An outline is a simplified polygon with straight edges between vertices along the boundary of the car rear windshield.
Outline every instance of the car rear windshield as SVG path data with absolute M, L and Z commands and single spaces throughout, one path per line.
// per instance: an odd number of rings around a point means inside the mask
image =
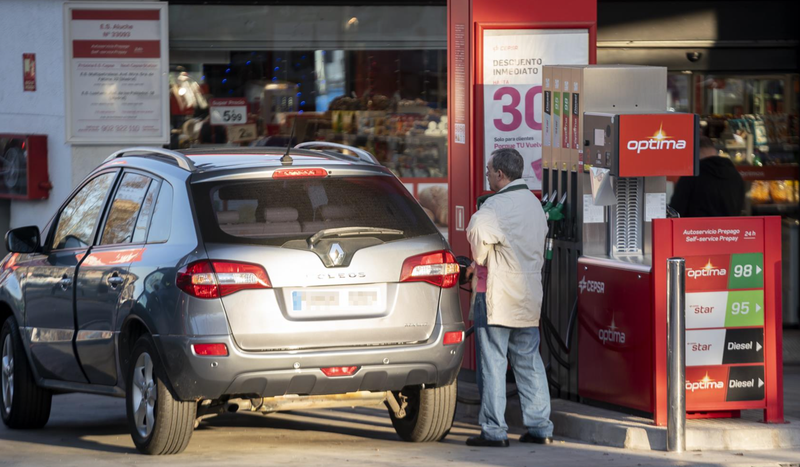
M 322 230 L 347 227 L 366 227 L 402 231 L 402 236 L 395 233 L 374 235 L 386 241 L 439 233 L 435 226 L 416 201 L 393 176 L 369 176 L 283 179 L 260 179 L 194 183 L 192 190 L 197 216 L 205 242 L 215 243 L 238 243 L 280 245 L 292 240 L 307 239 Z

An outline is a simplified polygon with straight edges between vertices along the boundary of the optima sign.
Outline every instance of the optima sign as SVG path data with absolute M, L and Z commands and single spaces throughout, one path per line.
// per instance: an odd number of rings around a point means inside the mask
M 698 120 L 696 114 L 664 113 L 665 114 L 619 115 L 619 177 L 660 176 L 695 176 L 696 165 Z

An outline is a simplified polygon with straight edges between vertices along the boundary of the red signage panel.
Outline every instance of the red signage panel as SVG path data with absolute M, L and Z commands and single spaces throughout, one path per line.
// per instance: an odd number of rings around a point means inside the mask
M 674 255 L 683 257 L 693 256 L 759 252 L 763 250 L 764 240 L 764 225 L 763 218 L 748 217 L 746 218 L 685 218 L 673 223 Z
M 581 397 L 605 402 L 647 412 L 652 411 L 653 344 L 651 334 L 647 331 L 653 327 L 652 315 L 645 311 L 651 295 L 650 275 L 640 271 L 602 265 L 581 259 L 579 263 L 578 290 L 578 353 L 578 390 Z
M 158 21 L 160 18 L 160 10 L 130 10 L 116 9 L 114 10 L 72 10 L 72 20 L 108 20 L 129 21 L 134 20 L 149 21 Z
M 73 40 L 73 58 L 147 58 L 160 58 L 160 41 L 117 41 L 83 40 Z
M 619 115 L 619 177 L 658 176 L 691 176 L 695 174 L 697 147 L 697 119 L 695 114 L 666 113 L 662 114 Z
M 36 90 L 36 65 L 35 54 L 31 53 L 23 53 L 23 90 L 32 92 Z
M 780 218 L 775 217 L 658 219 L 653 222 L 653 289 L 655 384 L 654 420 L 658 426 L 666 424 L 666 372 L 667 348 L 665 323 L 667 319 L 666 263 L 669 257 L 683 257 L 686 262 L 686 405 L 689 412 L 734 411 L 748 409 L 763 409 L 766 423 L 783 423 L 781 336 L 780 316 L 781 312 L 780 292 L 781 288 Z

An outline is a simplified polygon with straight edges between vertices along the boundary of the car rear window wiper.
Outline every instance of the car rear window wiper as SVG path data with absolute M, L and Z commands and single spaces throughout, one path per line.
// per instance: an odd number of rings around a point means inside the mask
M 309 238 L 308 242 L 311 247 L 319 240 L 326 237 L 338 236 L 341 237 L 348 236 L 371 235 L 379 234 L 380 235 L 403 235 L 405 231 L 394 229 L 368 227 L 344 227 L 340 228 L 336 228 L 322 229 Z

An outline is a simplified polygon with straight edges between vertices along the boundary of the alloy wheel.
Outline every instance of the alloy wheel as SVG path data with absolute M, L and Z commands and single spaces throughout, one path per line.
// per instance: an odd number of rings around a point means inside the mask
M 0 377 L 4 409 L 7 415 L 10 413 L 14 394 L 14 359 L 11 335 L 10 334 L 5 337 L 2 347 L 2 376 Z
M 153 373 L 153 360 L 147 352 L 143 352 L 138 357 L 134 367 L 134 378 L 132 386 L 132 400 L 135 425 L 140 436 L 144 438 L 148 437 L 152 431 L 155 424 L 155 407 L 157 399 L 157 392 L 156 385 Z

